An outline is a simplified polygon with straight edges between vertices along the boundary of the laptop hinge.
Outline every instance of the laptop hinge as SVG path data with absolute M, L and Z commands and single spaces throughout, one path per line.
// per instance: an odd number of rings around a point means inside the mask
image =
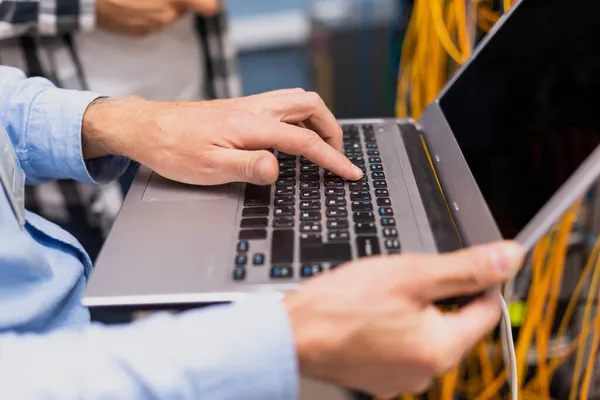
M 404 124 L 400 123 L 400 129 L 409 158 L 422 202 L 439 252 L 453 251 L 462 247 L 462 238 L 446 199 L 429 153 L 425 136 L 422 132 L 418 130 L 416 124 L 412 123 Z

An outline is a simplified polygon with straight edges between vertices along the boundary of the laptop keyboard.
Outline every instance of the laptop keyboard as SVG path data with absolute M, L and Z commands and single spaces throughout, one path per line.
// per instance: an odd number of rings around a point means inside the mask
M 359 257 L 400 252 L 400 247 L 392 203 L 389 195 L 384 167 L 380 155 L 373 125 L 344 125 L 344 154 L 365 173 L 360 181 L 348 182 L 302 157 L 276 152 L 280 173 L 277 182 L 271 186 L 246 185 L 233 276 L 235 281 L 245 281 L 248 265 L 261 266 L 266 264 L 270 266 L 269 277 L 274 280 L 284 280 L 299 276 L 307 278 L 352 259 L 353 252 Z M 252 251 L 253 242 L 270 240 L 270 255 Z

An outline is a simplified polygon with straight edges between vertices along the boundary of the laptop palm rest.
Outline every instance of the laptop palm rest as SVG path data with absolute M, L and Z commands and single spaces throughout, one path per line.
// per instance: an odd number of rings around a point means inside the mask
M 188 201 L 211 200 L 217 200 L 227 198 L 230 191 L 230 184 L 215 186 L 197 186 L 184 184 L 172 181 L 153 172 L 142 196 L 142 201 Z

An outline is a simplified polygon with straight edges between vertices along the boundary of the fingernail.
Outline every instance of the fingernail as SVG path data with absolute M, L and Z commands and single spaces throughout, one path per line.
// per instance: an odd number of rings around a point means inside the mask
M 355 165 L 353 165 L 353 170 L 357 180 L 363 177 L 363 172 L 360 168 Z
M 520 246 L 514 243 L 504 243 L 496 247 L 491 253 L 491 260 L 495 267 L 504 272 L 509 272 L 516 271 L 520 267 L 520 263 L 522 256 L 522 250 Z

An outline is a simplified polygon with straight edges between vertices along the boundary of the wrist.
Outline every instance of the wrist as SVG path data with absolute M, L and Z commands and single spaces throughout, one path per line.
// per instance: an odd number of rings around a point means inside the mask
M 90 103 L 83 116 L 82 127 L 82 150 L 84 159 L 89 159 L 112 155 L 116 155 L 131 158 L 131 148 L 135 147 L 135 138 L 138 137 L 137 132 L 142 131 L 145 125 L 148 113 L 143 111 L 150 101 L 137 97 L 128 97 L 118 98 L 100 97 Z
M 320 380 L 325 378 L 320 366 L 327 357 L 328 352 L 327 350 L 330 346 L 329 342 L 334 334 L 334 332 L 328 330 L 324 325 L 319 322 L 318 313 L 314 313 L 315 309 L 310 303 L 312 299 L 304 299 L 302 295 L 298 293 L 292 293 L 284 298 L 284 304 L 288 311 L 294 337 L 294 342 L 300 375 L 308 378 Z

